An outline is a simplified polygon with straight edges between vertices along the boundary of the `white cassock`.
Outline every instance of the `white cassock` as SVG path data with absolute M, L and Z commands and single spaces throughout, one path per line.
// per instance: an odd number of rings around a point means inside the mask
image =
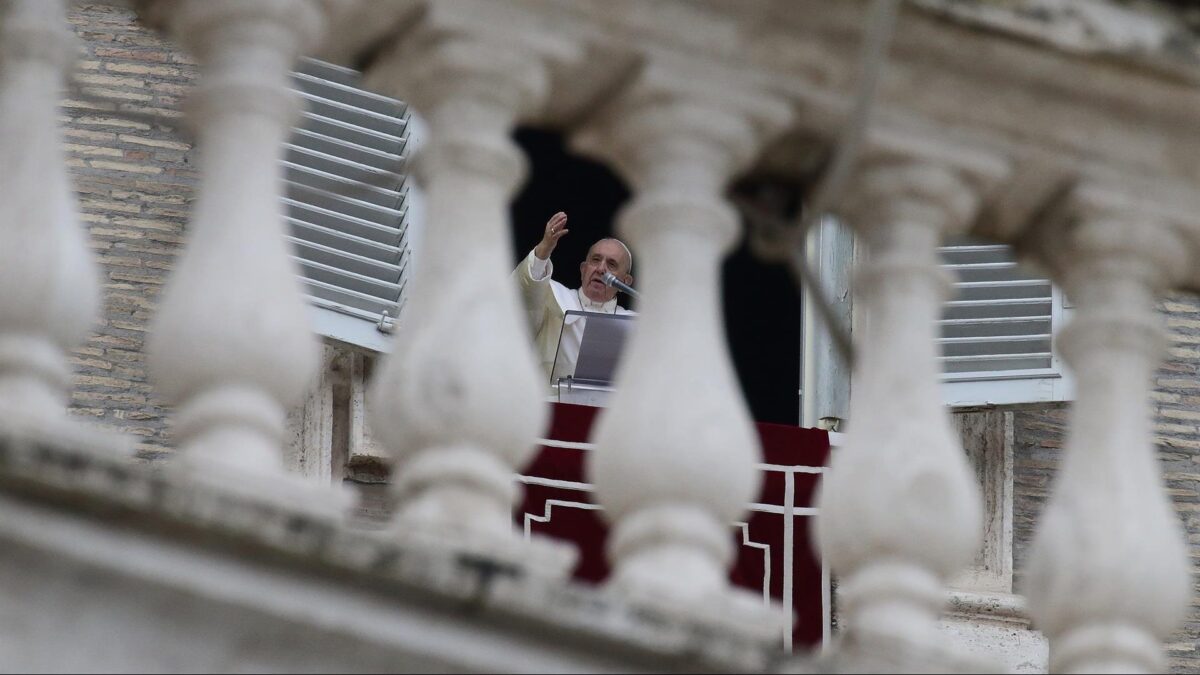
M 571 316 L 564 326 L 565 311 L 572 310 L 617 314 L 636 314 L 616 304 L 616 298 L 604 303 L 597 303 L 586 297 L 580 289 L 569 289 L 551 278 L 553 267 L 551 260 L 541 260 L 531 251 L 512 272 L 519 286 L 535 339 L 535 346 L 548 383 L 555 382 L 560 377 L 574 373 L 586 319 L 579 316 Z M 560 332 L 562 336 L 561 354 L 559 344 Z M 557 364 L 555 368 L 556 353 L 558 353 Z

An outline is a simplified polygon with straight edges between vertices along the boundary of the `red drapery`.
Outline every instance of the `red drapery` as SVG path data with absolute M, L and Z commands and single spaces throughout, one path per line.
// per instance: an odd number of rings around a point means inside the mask
M 745 526 L 731 526 L 738 559 L 730 574 L 731 582 L 762 595 L 765 585 L 772 599 L 793 608 L 795 618 L 793 641 L 795 646 L 813 646 L 821 641 L 823 621 L 821 567 L 810 546 L 810 516 L 804 512 L 812 506 L 813 494 L 820 476 L 812 468 L 825 466 L 829 450 L 828 433 L 818 430 L 762 423 L 756 425 L 764 452 L 763 488 Z M 522 474 L 526 483 L 525 500 L 514 514 L 517 525 L 539 534 L 575 542 L 581 557 L 574 573 L 577 580 L 592 583 L 602 582 L 610 572 L 604 548 L 608 529 L 585 486 L 584 466 L 586 450 L 545 446 Z M 549 440 L 587 443 L 592 425 L 601 408 L 555 403 Z M 792 515 L 793 530 L 787 533 L 785 511 L 789 503 L 801 513 Z M 791 604 L 785 595 L 785 570 L 791 564 Z M 790 533 L 791 546 L 784 546 Z

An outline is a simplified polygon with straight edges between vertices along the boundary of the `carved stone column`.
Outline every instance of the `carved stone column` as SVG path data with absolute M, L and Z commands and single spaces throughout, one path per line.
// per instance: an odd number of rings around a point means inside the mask
M 939 266 L 938 247 L 945 233 L 963 230 L 977 207 L 983 183 L 1005 172 L 1003 163 L 952 148 L 936 158 L 924 153 L 939 146 L 931 140 L 927 145 L 866 158 L 850 196 L 848 215 L 871 254 L 859 263 L 855 289 L 861 320 L 856 327 L 857 358 L 853 381 L 850 424 L 845 446 L 835 451 L 820 490 L 817 535 L 821 552 L 841 581 L 848 646 L 868 652 L 930 648 L 936 644 L 936 619 L 945 600 L 944 584 L 971 561 L 978 544 L 982 516 L 979 489 L 940 398 L 936 323 L 951 285 Z
M 69 182 L 56 114 L 65 68 L 74 62 L 76 42 L 65 20 L 65 3 L 61 0 L 10 0 L 0 3 L 0 399 L 1 419 L 7 424 L 30 422 L 44 431 L 65 420 L 64 407 L 71 376 L 67 353 L 82 341 L 94 318 L 98 301 L 97 269 L 85 241 Z
M 758 494 L 761 450 L 728 353 L 720 301 L 720 264 L 740 233 L 739 216 L 723 197 L 727 183 L 755 157 L 766 138 L 783 127 L 791 113 L 785 105 L 758 92 L 738 90 L 710 83 L 721 99 L 699 88 L 690 90 L 653 72 L 575 138 L 578 148 L 613 163 L 634 189 L 636 197 L 619 215 L 618 229 L 635 253 L 640 299 L 637 329 L 622 358 L 613 399 L 595 432 L 596 451 L 588 456 L 588 472 L 607 519 L 615 525 L 608 548 L 615 567 L 610 586 L 636 601 L 689 607 L 701 614 L 721 614 L 730 595 L 726 574 L 733 555 L 731 526 Z
M 1192 262 L 1185 242 L 1169 224 L 1142 211 L 1085 207 L 1039 241 L 1039 255 L 1050 261 L 1075 306 L 1075 314 L 1058 339 L 1059 349 L 1076 377 L 1077 400 L 1073 405 L 1062 465 L 1030 551 L 1025 590 L 1034 624 L 1050 638 L 1051 672 L 1162 672 L 1167 669 L 1161 643 L 1180 622 L 1191 595 L 1189 559 L 1181 529 L 1162 482 L 1154 445 L 1148 392 L 1167 340 L 1155 304 L 1163 291 L 1179 280 Z M 1117 190 L 1093 188 L 1076 198 L 1108 201 Z
M 425 531 L 449 541 L 490 546 L 513 542 L 511 511 L 518 494 L 513 474 L 527 463 L 548 420 L 545 383 L 534 357 L 517 293 L 510 280 L 512 257 L 508 219 L 509 200 L 527 172 L 525 158 L 509 136 L 520 119 L 538 109 L 548 94 L 550 62 L 573 54 L 571 47 L 552 36 L 508 40 L 422 26 L 369 67 L 368 84 L 412 103 L 428 127 L 415 170 L 424 195 L 426 219 L 420 264 L 415 269 L 412 294 L 398 322 L 393 352 L 377 368 L 369 398 L 372 428 L 395 456 L 394 486 L 399 498 L 397 521 L 410 532 Z
M 202 68 L 199 83 L 189 99 L 189 117 L 201 155 L 201 175 L 186 248 L 169 282 L 150 335 L 148 362 L 158 391 L 178 407 L 174 428 L 184 467 L 226 468 L 223 473 L 283 474 L 282 452 L 286 410 L 303 396 L 317 369 L 320 348 L 309 324 L 296 268 L 287 245 L 280 199 L 282 144 L 298 111 L 298 102 L 287 86 L 294 58 L 321 32 L 321 14 L 311 0 L 168 0 L 145 5 L 146 17 L 164 26 L 199 58 Z

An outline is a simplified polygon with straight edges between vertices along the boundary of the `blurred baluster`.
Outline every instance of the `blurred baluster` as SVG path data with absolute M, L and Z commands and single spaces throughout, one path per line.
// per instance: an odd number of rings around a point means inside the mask
M 397 521 L 406 532 L 427 534 L 445 543 L 498 550 L 523 544 L 512 531 L 512 509 L 518 493 L 513 475 L 529 461 L 547 421 L 546 384 L 535 361 L 516 289 L 510 281 L 512 256 L 508 212 L 509 200 L 526 175 L 526 160 L 509 136 L 520 118 L 539 109 L 549 90 L 549 61 L 574 55 L 573 47 L 555 37 L 506 40 L 423 28 L 401 38 L 397 46 L 375 62 L 366 74 L 369 85 L 413 104 L 428 127 L 415 165 L 427 222 L 422 226 L 421 259 L 414 271 L 413 288 L 397 328 L 394 350 L 378 367 L 369 397 L 373 430 L 395 456 L 394 487 L 398 498 Z M 548 564 L 565 574 L 569 559 L 557 557 Z
M 847 626 L 843 647 L 871 654 L 895 654 L 940 648 L 935 623 L 945 600 L 944 584 L 973 558 L 981 531 L 982 506 L 979 489 L 941 399 L 936 324 L 951 284 L 939 266 L 938 247 L 945 234 L 964 231 L 977 209 L 984 185 L 1006 174 L 1006 165 L 988 156 L 942 146 L 935 140 L 912 143 L 906 134 L 900 148 L 890 149 L 886 140 L 875 140 L 846 198 L 848 217 L 871 254 L 859 263 L 855 289 L 859 321 L 849 429 L 844 446 L 833 453 L 831 468 L 820 487 L 817 538 L 821 552 L 841 581 L 842 610 Z M 907 148 L 941 151 L 949 157 L 928 158 Z
M 598 450 L 588 456 L 588 473 L 607 519 L 615 525 L 608 547 L 615 568 L 609 585 L 632 600 L 674 607 L 709 618 L 735 614 L 738 599 L 726 580 L 734 552 L 731 527 L 759 492 L 761 450 L 727 350 L 720 297 L 720 263 L 739 237 L 740 220 L 723 195 L 728 182 L 755 158 L 765 140 L 782 128 L 791 115 L 788 107 L 758 91 L 743 91 L 726 83 L 709 85 L 719 96 L 688 86 L 687 76 L 656 70 L 588 125 L 574 140 L 578 149 L 612 163 L 634 188 L 635 198 L 619 215 L 618 229 L 635 252 L 635 277 L 639 295 L 637 328 L 618 369 L 616 392 L 594 435 Z
M 1185 241 L 1166 222 L 1132 211 L 1086 208 L 1039 241 L 1039 256 L 1050 262 L 1076 309 L 1058 339 L 1059 348 L 1075 377 L 1077 396 L 1071 411 L 1063 462 L 1030 550 L 1025 591 L 1035 625 L 1050 638 L 1051 672 L 1165 672 L 1166 664 L 1161 643 L 1181 621 L 1191 594 L 1189 557 L 1180 525 L 1165 491 L 1155 451 L 1149 392 L 1167 341 L 1155 303 L 1194 264 Z M 1102 203 L 1121 190 L 1111 187 L 1089 190 Z
M 285 239 L 280 197 L 283 186 L 279 158 L 300 104 L 287 85 L 295 57 L 318 36 L 323 18 L 312 0 L 164 0 L 145 4 L 143 14 L 165 28 L 198 57 L 201 67 L 199 82 L 188 102 L 188 115 L 200 153 L 200 179 L 186 247 L 174 271 L 153 324 L 149 344 L 149 367 L 159 392 L 178 407 L 174 428 L 184 467 L 217 471 L 228 478 L 240 474 L 282 476 L 285 411 L 303 396 L 318 366 L 318 343 L 310 327 L 295 264 Z M 265 491 L 271 483 L 257 480 Z
M 96 265 L 87 247 L 67 173 L 57 112 L 65 70 L 75 59 L 75 39 L 65 21 L 65 3 L 61 0 L 8 0 L 0 3 L 0 422 L 8 426 L 29 424 L 48 432 L 66 419 L 64 408 L 70 380 L 69 352 L 81 342 L 96 315 L 99 288 Z

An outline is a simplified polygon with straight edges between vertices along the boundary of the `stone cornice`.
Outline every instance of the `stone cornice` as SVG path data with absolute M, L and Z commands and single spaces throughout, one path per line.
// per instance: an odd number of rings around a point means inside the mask
M 1191 32 L 1183 19 L 1165 5 L 1144 4 L 1136 9 L 1112 0 L 1092 0 L 1082 3 L 1049 2 L 1045 0 L 1024 0 L 1020 2 L 963 2 L 959 0 L 911 0 L 913 4 L 932 13 L 966 25 L 1037 42 L 1073 54 L 1106 54 L 1143 67 L 1165 69 L 1194 68 L 1200 61 L 1200 38 Z
M 1129 67 L 1108 57 L 1071 54 L 1006 34 L 982 32 L 943 19 L 915 6 L 904 11 L 880 91 L 879 112 L 923 119 L 933 126 L 969 129 L 1011 146 L 1014 154 L 1045 150 L 1076 164 L 1104 163 L 1136 173 L 1154 173 L 1186 179 L 1200 178 L 1200 143 L 1193 132 L 1200 124 L 1200 74 L 1185 76 Z M 675 61 L 687 63 L 704 77 L 695 81 L 719 90 L 735 80 L 790 100 L 798 116 L 789 137 L 829 143 L 837 136 L 857 70 L 864 2 L 812 2 L 811 11 L 797 11 L 797 0 L 620 3 L 573 0 L 553 3 L 514 0 L 466 6 L 456 3 L 430 4 L 439 21 L 471 21 L 498 36 L 523 40 L 532 47 L 560 37 L 577 44 L 583 56 L 552 73 L 552 92 L 547 109 L 533 122 L 551 126 L 569 126 L 584 112 L 602 104 L 631 82 L 642 64 Z M 788 168 L 805 146 L 801 143 L 769 155 L 774 166 Z M 353 40 L 352 30 L 340 39 Z
M 1191 202 L 1186 196 L 1200 176 L 1200 69 L 1182 74 L 1134 66 L 1105 55 L 1071 53 L 1001 31 L 980 31 L 906 2 L 879 92 L 871 136 L 895 136 L 926 128 L 956 144 L 981 147 L 1011 165 L 1010 175 L 994 184 L 970 230 L 1002 241 L 1017 242 L 1035 222 L 1043 221 L 1075 184 L 1101 174 L 1115 176 L 1118 189 L 1136 176 L 1137 194 L 1158 195 L 1146 208 L 1198 212 L 1188 206 L 1164 207 Z M 811 180 L 846 122 L 857 70 L 865 2 L 813 2 L 809 11 L 796 11 L 800 0 L 614 2 L 590 0 L 425 3 L 414 0 L 406 5 L 422 24 L 489 35 L 489 39 L 515 41 L 547 53 L 550 91 L 545 105 L 522 118 L 525 123 L 571 129 L 615 103 L 644 97 L 651 84 L 674 78 L 687 85 L 667 85 L 712 100 L 742 101 L 752 109 L 756 97 L 780 102 L 791 109 L 792 120 L 759 155 L 756 166 Z M 1181 230 L 1188 241 L 1200 238 L 1200 224 L 1188 224 L 1185 216 Z M 351 5 L 354 0 L 326 0 L 332 4 Z M 1200 277 L 1184 284 L 1200 288 Z

